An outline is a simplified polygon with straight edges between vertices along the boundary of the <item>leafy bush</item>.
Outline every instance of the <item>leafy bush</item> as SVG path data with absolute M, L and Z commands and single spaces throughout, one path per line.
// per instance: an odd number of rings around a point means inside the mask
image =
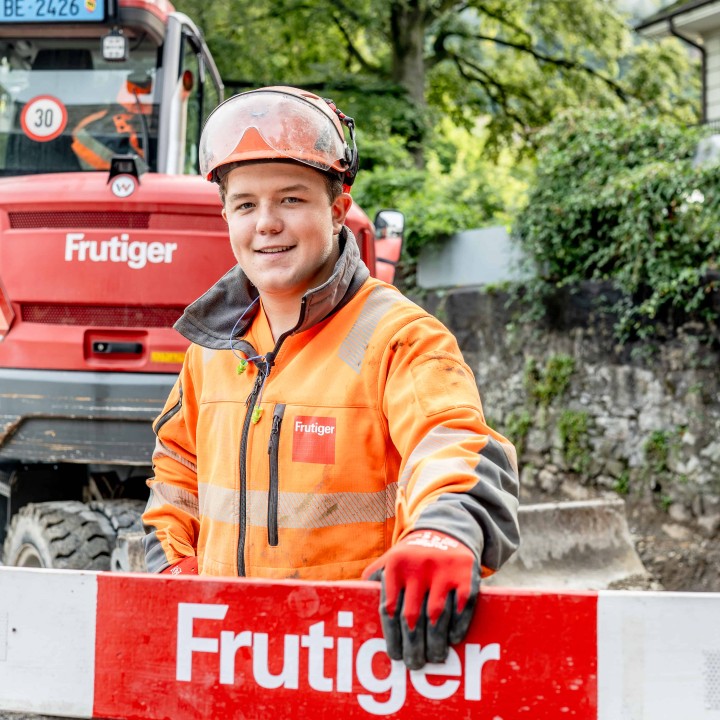
M 507 208 L 512 207 L 516 196 L 525 191 L 524 165 L 512 166 L 509 157 L 491 161 L 484 152 L 484 134 L 481 127 L 471 132 L 445 124 L 437 128 L 433 141 L 426 152 L 426 167 L 421 170 L 414 167 L 407 153 L 403 156 L 396 143 L 389 140 L 380 148 L 368 137 L 360 148 L 362 168 L 353 190 L 354 199 L 372 216 L 378 209 L 392 207 L 404 213 L 406 221 L 404 251 L 406 259 L 415 260 L 424 246 L 440 243 L 459 231 L 508 221 Z M 381 149 L 386 153 L 385 162 L 378 161 Z M 363 158 L 371 158 L 369 169 Z
M 441 242 L 460 230 L 484 225 L 501 208 L 487 191 L 478 191 L 477 187 L 468 187 L 464 179 L 454 180 L 446 176 L 439 176 L 419 170 L 392 170 L 383 168 L 367 175 L 361 190 L 354 193 L 360 204 L 367 209 L 379 205 L 378 200 L 382 201 L 384 207 L 392 207 L 404 213 L 406 220 L 406 229 L 404 248 L 411 258 L 417 257 L 421 249 L 427 245 Z
M 717 166 L 694 167 L 692 160 L 703 131 L 629 111 L 584 112 L 574 111 L 559 118 L 543 133 L 536 177 L 532 184 L 526 208 L 517 216 L 513 230 L 537 274 L 536 293 L 586 280 L 610 280 L 623 292 L 624 300 L 615 307 L 622 337 L 646 335 L 657 321 L 676 314 L 710 320 L 713 313 L 705 298 L 717 285 L 720 246 L 720 174 Z

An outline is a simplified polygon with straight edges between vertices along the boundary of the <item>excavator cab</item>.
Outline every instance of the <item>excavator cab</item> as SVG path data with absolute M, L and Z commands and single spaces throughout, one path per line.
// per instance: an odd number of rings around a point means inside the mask
M 222 99 L 223 89 L 219 73 L 197 28 L 188 17 L 178 12 L 161 13 L 158 3 L 148 0 L 123 6 L 110 18 L 111 7 L 100 0 L 91 6 L 104 11 L 96 16 L 73 2 L 78 14 L 69 18 L 23 16 L 23 20 L 2 16 L 9 10 L 0 8 L 0 177 L 52 173 L 109 171 L 112 157 L 134 155 L 146 171 L 172 175 L 198 173 L 197 146 L 203 121 Z M 36 14 L 44 4 L 36 3 L 33 10 Z
M 140 40 L 123 63 L 103 59 L 101 44 L 97 38 L 78 38 L 74 39 L 33 37 L 18 41 L 0 40 L 0 176 L 48 173 L 109 170 L 112 155 L 135 153 L 152 171 L 157 168 L 157 141 L 160 104 L 153 89 L 159 47 L 146 37 Z

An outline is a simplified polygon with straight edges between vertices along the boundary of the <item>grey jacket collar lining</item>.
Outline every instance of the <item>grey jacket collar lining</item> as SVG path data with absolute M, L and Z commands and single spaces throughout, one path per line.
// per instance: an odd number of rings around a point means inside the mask
M 200 297 L 188 306 L 173 327 L 184 337 L 194 343 L 210 349 L 229 349 L 232 329 L 257 297 L 258 292 L 237 264 Z M 369 276 L 369 271 L 361 259 L 356 240 L 350 229 L 344 226 L 340 233 L 341 253 L 331 276 L 325 283 L 307 292 L 303 297 L 301 316 L 298 323 L 291 333 L 299 333 L 313 326 L 349 302 Z M 234 334 L 236 338 L 244 336 L 259 308 L 257 303 L 238 324 Z

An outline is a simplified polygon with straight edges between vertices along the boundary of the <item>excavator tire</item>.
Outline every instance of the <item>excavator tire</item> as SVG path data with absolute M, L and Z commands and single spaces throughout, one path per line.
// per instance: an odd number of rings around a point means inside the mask
M 86 505 L 78 501 L 53 501 L 41 503 L 33 503 L 23 506 L 12 519 L 3 547 L 3 563 L 8 566 L 105 571 L 110 569 L 110 544 L 97 515 Z
M 89 508 L 106 519 L 109 526 L 101 522 L 106 532 L 109 541 L 112 547 L 118 535 L 125 532 L 142 531 L 141 516 L 147 502 L 138 499 L 122 498 L 89 502 Z
M 114 572 L 145 572 L 144 553 L 141 543 L 144 533 L 141 516 L 146 504 L 143 500 L 123 498 L 97 501 L 93 501 L 88 505 L 101 519 L 101 523 L 111 548 L 110 570 Z

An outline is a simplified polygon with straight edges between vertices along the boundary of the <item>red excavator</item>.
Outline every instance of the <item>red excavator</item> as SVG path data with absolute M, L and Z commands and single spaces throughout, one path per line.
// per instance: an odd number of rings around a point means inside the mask
M 193 21 L 163 0 L 4 0 L 0 7 L 0 542 L 4 539 L 2 561 L 5 565 L 110 570 L 118 534 L 136 526 L 148 492 L 145 487 L 154 440 L 150 424 L 161 408 L 183 360 L 187 342 L 171 327 L 186 306 L 234 265 L 216 187 L 198 176 L 198 142 L 204 120 L 223 98 L 223 83 L 203 37 Z M 374 223 L 355 205 L 348 219 L 371 273 L 391 283 L 402 237 L 402 215 L 383 210 Z

